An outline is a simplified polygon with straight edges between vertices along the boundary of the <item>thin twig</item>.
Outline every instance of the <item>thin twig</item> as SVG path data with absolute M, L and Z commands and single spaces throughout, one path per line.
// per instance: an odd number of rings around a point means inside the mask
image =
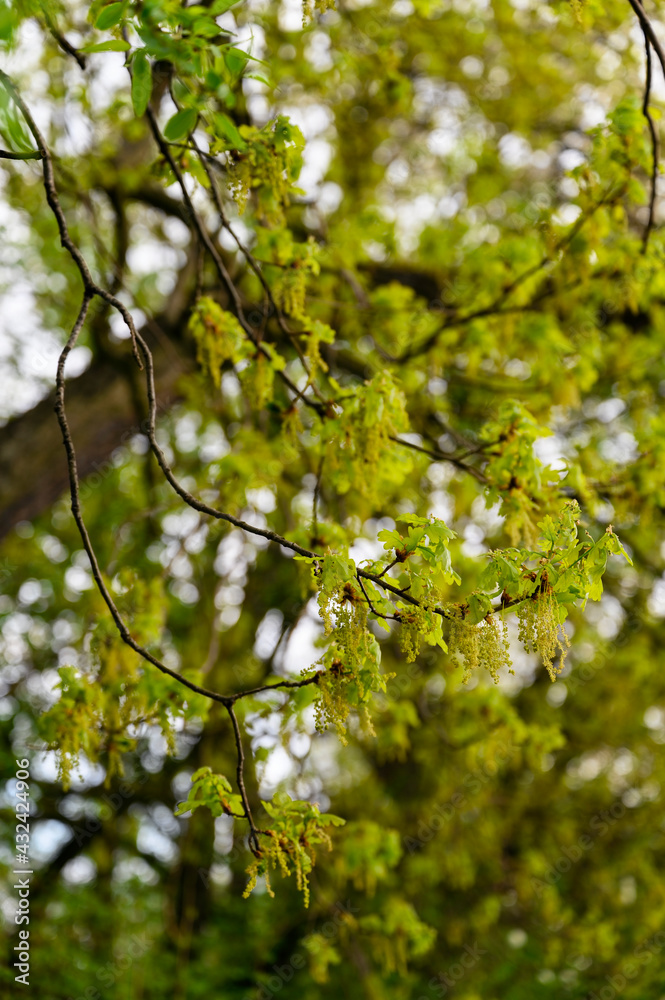
M 46 16 L 46 22 L 51 35 L 63 51 L 74 58 L 82 71 L 86 69 L 86 59 L 85 55 L 78 51 L 69 41 L 64 34 L 59 31 L 49 16 Z
M 58 198 L 55 183 L 52 159 L 42 135 L 29 109 L 18 92 L 12 80 L 4 71 L 0 70 L 0 80 L 21 112 L 37 144 L 43 166 L 43 184 L 48 204 L 56 219 L 62 246 L 70 255 L 80 273 L 86 294 L 91 297 L 98 296 L 107 302 L 120 313 L 131 334 L 133 353 L 138 365 L 142 367 L 138 352 L 136 328 L 132 316 L 123 303 L 107 290 L 96 283 L 81 252 L 71 239 L 64 214 Z
M 234 708 L 232 704 L 227 704 L 226 708 L 232 724 L 236 746 L 237 756 L 237 783 L 243 804 L 244 811 L 250 828 L 250 846 L 254 854 L 258 854 L 260 850 L 258 838 L 258 832 L 254 823 L 245 785 L 244 778 L 244 752 L 239 725 Z
M 665 75 L 665 54 L 651 23 L 642 5 L 639 0 L 628 0 L 640 23 L 644 34 L 650 43 L 658 59 L 658 60 Z
M 318 671 L 310 677 L 296 681 L 290 681 L 286 680 L 260 686 L 252 689 L 244 690 L 236 694 L 228 696 L 229 701 L 234 702 L 242 698 L 282 688 L 295 689 L 310 685 L 314 683 L 318 683 L 318 678 L 323 671 Z
M 133 649 L 143 658 L 163 672 L 196 693 L 227 705 L 228 698 L 210 690 L 200 687 L 167 666 L 137 642 L 130 633 L 104 581 L 81 511 L 79 483 L 75 449 L 65 410 L 65 370 L 67 359 L 77 340 L 85 322 L 92 297 L 86 290 L 78 316 L 68 340 L 59 357 L 56 380 L 56 394 L 55 411 L 61 430 L 67 458 L 72 513 L 90 562 L 92 574 L 98 589 L 109 610 L 123 641 Z
M 359 573 L 357 573 L 356 577 L 361 588 L 364 596 L 371 612 L 378 618 L 386 620 L 391 620 L 400 621 L 402 617 L 398 614 L 390 615 L 386 615 L 376 610 L 367 592 Z
M 659 160 L 659 141 L 654 121 L 649 108 L 652 83 L 652 69 L 651 44 L 647 33 L 643 24 L 641 24 L 644 40 L 646 63 L 645 87 L 642 111 L 647 122 L 651 138 L 652 150 L 652 166 L 648 217 L 643 236 L 642 254 L 646 252 L 651 232 L 653 228 L 656 196 Z
M 61 243 L 76 265 L 83 283 L 82 304 L 71 332 L 58 361 L 55 410 L 61 430 L 67 459 L 72 513 L 91 565 L 92 574 L 99 592 L 107 606 L 122 640 L 144 660 L 191 691 L 223 705 L 231 718 L 237 752 L 237 781 L 250 831 L 250 845 L 255 853 L 259 851 L 258 834 L 252 815 L 244 780 L 244 748 L 234 705 L 241 698 L 278 688 L 294 689 L 318 682 L 319 672 L 297 681 L 282 681 L 227 695 L 201 687 L 166 665 L 134 639 L 118 609 L 104 580 L 81 510 L 79 482 L 75 449 L 65 409 L 65 376 L 66 362 L 84 326 L 92 300 L 98 296 L 118 310 L 132 335 L 133 354 L 145 372 L 149 414 L 148 434 L 152 450 L 165 477 L 177 494 L 192 508 L 277 543 L 307 558 L 315 560 L 322 557 L 268 529 L 259 528 L 207 505 L 190 494 L 176 479 L 157 441 L 156 434 L 157 405 L 154 380 L 154 364 L 150 348 L 135 327 L 130 312 L 113 294 L 95 283 L 83 254 L 71 238 L 55 184 L 52 159 L 37 125 L 10 78 L 0 69 L 0 79 L 21 111 L 36 142 L 43 165 L 43 184 L 47 202 L 57 222 Z M 179 182 L 188 214 L 201 241 L 210 254 L 234 304 L 240 322 L 259 350 L 266 351 L 256 341 L 254 332 L 245 319 L 240 297 L 210 236 L 195 212 L 181 174 L 159 132 L 150 108 L 148 114 L 156 140 Z M 370 608 L 377 617 L 391 617 L 398 621 L 399 615 L 385 616 L 375 611 L 361 579 L 371 580 L 384 590 L 413 606 L 420 606 L 420 602 L 393 584 L 379 575 L 357 568 L 356 575 Z M 311 407 L 320 412 L 319 404 L 306 398 L 285 376 L 286 384 Z M 449 458 L 396 439 L 400 443 L 438 458 Z M 483 474 L 461 463 L 461 467 L 478 477 Z M 451 617 L 445 610 L 437 607 L 436 612 L 443 617 Z
M 472 466 L 465 463 L 461 459 L 443 452 L 432 449 L 428 449 L 422 446 L 396 436 L 390 436 L 390 440 L 402 446 L 426 455 L 438 461 L 445 461 L 466 472 L 473 476 L 477 481 L 484 484 L 488 483 L 487 477 L 479 470 Z
M 321 455 L 318 466 L 316 478 L 316 482 L 313 497 L 312 520 L 312 542 L 318 537 L 318 509 L 321 490 L 321 483 L 324 460 L 324 455 Z
M 122 640 L 143 659 L 191 691 L 224 705 L 232 721 L 238 754 L 238 784 L 250 829 L 250 840 L 253 850 L 258 850 L 258 840 L 249 805 L 244 780 L 244 755 L 237 718 L 233 708 L 235 701 L 258 690 L 226 696 L 198 685 L 166 665 L 134 639 L 119 611 L 104 580 L 81 510 L 79 481 L 75 449 L 65 409 L 65 372 L 67 360 L 83 328 L 91 302 L 98 295 L 120 312 L 132 335 L 133 346 L 139 365 L 143 367 L 138 351 L 139 344 L 145 361 L 150 413 L 150 439 L 159 464 L 178 493 L 186 493 L 175 480 L 157 444 L 155 435 L 156 403 L 152 355 L 145 341 L 136 330 L 130 313 L 111 293 L 97 285 L 80 250 L 72 241 L 56 189 L 51 158 L 43 138 L 30 112 L 8 76 L 0 69 L 0 79 L 21 111 L 37 143 L 43 164 L 43 183 L 47 201 L 57 221 L 61 243 L 76 265 L 84 286 L 82 304 L 75 323 L 58 360 L 55 411 L 61 429 L 67 460 L 72 513 L 90 563 L 92 574 L 99 592 L 107 606 Z M 265 687 L 300 687 L 317 681 L 315 675 L 298 682 L 279 682 Z M 308 552 L 273 533 L 273 540 L 282 540 L 293 549 Z M 232 519 L 239 526 L 265 534 L 252 526 Z M 202 503 L 199 507 L 204 513 L 215 513 Z M 187 502 L 196 507 L 196 499 L 186 494 Z
M 399 558 L 395 558 L 382 570 L 380 574 L 378 574 L 379 579 L 383 577 L 388 572 L 396 565 L 401 561 Z
M 9 77 L 0 69 L 0 78 L 21 110 L 42 154 L 46 198 L 58 224 L 62 244 L 75 262 L 84 284 L 85 294 L 88 299 L 98 295 L 119 310 L 132 335 L 133 342 L 143 356 L 149 409 L 149 422 L 148 435 L 153 452 L 164 475 L 176 493 L 192 508 L 281 545 L 307 558 L 321 558 L 320 554 L 311 551 L 268 529 L 258 528 L 227 513 L 213 508 L 194 497 L 177 481 L 156 439 L 156 412 L 157 408 L 152 354 L 145 341 L 136 328 L 132 318 L 125 306 L 106 290 L 101 288 L 93 280 L 84 257 L 71 239 L 64 214 L 56 191 L 50 154 L 29 110 L 21 98 Z M 236 303 L 244 320 L 244 315 L 238 294 L 207 232 L 198 218 L 181 175 L 166 146 L 165 153 L 182 184 L 183 195 L 191 218 L 195 219 L 203 242 L 213 257 L 220 272 L 228 283 L 229 292 Z M 358 570 L 367 579 L 378 580 L 381 586 L 402 597 L 401 592 L 373 574 Z M 200 689 L 183 679 L 185 685 L 223 703 L 227 697 Z M 165 666 L 145 650 L 145 658 L 161 670 Z M 154 124 L 155 138 L 164 145 L 150 109 L 148 109 L 149 118 Z M 398 443 L 424 451 L 416 445 L 399 441 Z M 121 634 L 125 634 L 134 642 L 123 623 Z M 309 404 L 318 410 L 318 405 L 309 399 Z M 419 604 L 415 599 L 404 597 L 414 604 Z M 137 349 L 136 356 L 141 364 Z M 141 649 L 136 643 L 133 648 Z M 166 672 L 176 675 L 166 668 Z M 476 477 L 481 474 L 475 470 Z M 90 553 L 94 554 L 90 545 Z

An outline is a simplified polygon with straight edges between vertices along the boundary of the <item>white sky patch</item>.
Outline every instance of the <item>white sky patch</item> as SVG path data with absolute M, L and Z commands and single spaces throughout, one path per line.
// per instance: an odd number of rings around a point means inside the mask
M 24 682 L 30 698 L 40 711 L 44 712 L 59 700 L 59 691 L 56 690 L 56 686 L 59 682 L 60 678 L 56 670 L 48 669 L 42 672 L 34 672 L 28 675 Z
M 28 93 L 32 96 L 46 87 L 48 83 L 47 75 L 40 65 L 44 48 L 42 31 L 35 21 L 26 19 L 22 23 L 18 32 L 14 49 L 8 52 L 3 51 L 3 68 L 10 75 L 17 74 L 24 75 L 29 87 Z M 32 107 L 31 109 L 39 127 L 48 122 L 40 121 Z
M 301 106 L 288 105 L 280 108 L 280 113 L 286 114 L 289 118 L 301 131 L 307 142 L 303 156 L 304 163 L 297 186 L 303 189 L 307 197 L 312 198 L 317 196 L 317 191 L 328 169 L 333 153 L 331 145 L 323 136 L 332 123 L 333 117 L 329 108 L 322 104 L 314 103 Z
M 315 599 L 311 599 L 308 603 L 306 614 L 302 616 L 275 658 L 275 666 L 281 673 L 296 674 L 310 666 L 321 656 L 322 650 L 314 644 L 323 634 L 323 625 L 318 613 L 318 607 Z
M 604 423 L 609 423 L 621 414 L 626 409 L 626 405 L 624 401 L 616 396 L 598 403 L 595 412 L 596 419 Z
M 453 152 L 459 143 L 460 133 L 459 126 L 455 125 L 448 128 L 440 128 L 436 129 L 429 134 L 426 141 L 429 149 L 432 153 L 438 156 L 446 156 Z
M 610 640 L 616 637 L 625 618 L 625 613 L 619 601 L 609 593 L 603 593 L 600 602 L 588 602 L 585 611 L 585 616 L 594 625 L 600 637 L 606 640 Z
M 278 609 L 270 609 L 266 614 L 258 626 L 254 646 L 254 651 L 256 655 L 262 659 L 266 659 L 271 656 L 280 637 L 283 623 L 283 613 Z
M 57 156 L 80 156 L 91 150 L 94 145 L 95 135 L 93 126 L 90 120 L 81 112 L 80 107 L 75 101 L 67 100 L 54 113 L 55 122 L 61 132 L 56 139 L 53 148 Z
M 89 857 L 81 855 L 72 859 L 62 868 L 61 875 L 64 881 L 71 885 L 83 885 L 92 882 L 96 875 L 97 870 L 95 864 Z
M 628 431 L 621 431 L 615 435 L 606 438 L 600 442 L 598 449 L 603 458 L 621 465 L 629 464 L 637 460 L 639 450 L 637 442 L 633 434 Z
M 302 0 L 282 0 L 278 16 L 279 24 L 280 29 L 285 32 L 295 32 L 302 31 L 303 27 L 303 15 Z
M 566 461 L 564 452 L 565 444 L 563 440 L 557 435 L 551 435 L 542 437 L 535 440 L 533 444 L 534 453 L 540 462 L 556 471 L 563 471 L 566 467 Z
M 562 169 L 566 171 L 571 171 L 585 162 L 586 158 L 580 150 L 574 149 L 566 149 L 558 156 L 558 161 Z
M 464 540 L 461 547 L 463 554 L 471 558 L 477 558 L 487 551 L 487 546 L 483 544 L 485 536 L 483 529 L 477 524 L 469 521 L 464 528 L 462 533 Z
M 310 35 L 306 43 L 304 51 L 305 57 L 313 68 L 319 72 L 325 72 L 333 68 L 333 61 L 331 55 L 331 44 L 329 36 L 325 32 L 319 31 L 314 31 Z
M 114 881 L 119 882 L 125 882 L 137 877 L 142 882 L 153 885 L 159 881 L 159 877 L 152 867 L 143 858 L 137 857 L 124 857 L 119 860 L 114 867 L 113 876 Z
M 124 53 L 105 52 L 97 55 L 93 54 L 88 57 L 92 71 L 88 85 L 88 93 L 91 104 L 96 113 L 103 112 L 115 101 L 118 91 L 129 88 L 129 73 L 124 65 L 125 57 Z
M 436 200 L 431 194 L 421 194 L 411 201 L 399 203 L 396 207 L 397 224 L 400 241 L 407 250 L 416 248 L 421 230 L 436 215 Z
M 665 618 L 665 579 L 661 578 L 655 582 L 648 600 L 648 610 L 654 617 L 661 618 Z
M 332 149 L 329 143 L 321 138 L 309 141 L 304 151 L 303 165 L 297 185 L 304 190 L 306 197 L 312 198 L 316 196 L 318 187 L 329 167 L 332 157 Z
M 362 537 L 356 539 L 353 544 L 349 549 L 349 557 L 359 564 L 366 560 L 377 560 L 387 555 L 382 543 L 377 540 Z
M 23 217 L 2 199 L 5 182 L 4 176 L 0 175 L 0 291 L 2 303 L 0 310 L 0 376 L 3 391 L 0 395 L 0 420 L 32 407 L 43 396 L 46 385 L 52 384 L 55 377 L 60 346 L 54 335 L 39 328 L 39 321 L 32 289 L 25 279 L 24 259 L 29 260 L 29 252 L 17 253 L 18 248 L 28 245 L 30 235 Z
M 275 746 L 262 766 L 257 765 L 257 772 L 259 779 L 261 796 L 270 799 L 279 785 L 293 774 L 294 767 L 292 759 L 283 746 Z
M 54 819 L 48 819 L 31 824 L 30 855 L 36 866 L 40 866 L 50 861 L 71 838 L 71 833 L 66 824 Z
M 581 213 L 581 209 L 579 205 L 573 204 L 563 204 L 553 216 L 553 222 L 558 226 L 566 228 L 573 225 Z
M 512 169 L 523 167 L 528 165 L 530 161 L 532 153 L 532 149 L 529 143 L 524 137 L 514 133 L 508 133 L 499 140 L 498 146 L 500 159 L 504 165 Z
M 85 754 L 81 754 L 76 768 L 71 772 L 70 783 L 72 791 L 83 790 L 101 785 L 105 776 L 104 768 L 100 765 L 90 763 Z M 37 781 L 56 782 L 57 778 L 56 755 L 51 751 L 42 751 L 33 756 L 31 764 L 32 777 Z
M 665 710 L 659 706 L 650 706 L 645 712 L 643 717 L 644 725 L 651 730 L 665 729 Z

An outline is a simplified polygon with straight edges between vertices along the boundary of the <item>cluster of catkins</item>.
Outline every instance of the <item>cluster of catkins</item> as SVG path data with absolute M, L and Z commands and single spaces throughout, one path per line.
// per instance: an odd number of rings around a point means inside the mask
M 527 652 L 537 652 L 541 657 L 552 681 L 556 679 L 557 675 L 561 672 L 570 643 L 568 636 L 559 619 L 559 607 L 552 590 L 547 590 L 535 598 L 524 601 L 517 609 L 519 628 L 518 635 Z M 558 663 L 553 662 L 558 657 Z
M 465 619 L 462 609 L 455 606 L 449 610 L 450 620 L 449 646 L 452 651 L 458 653 L 464 661 L 465 670 L 464 681 L 468 680 L 473 670 L 480 668 L 486 668 L 497 684 L 501 667 L 511 668 L 507 627 L 505 620 L 499 622 L 494 615 L 488 615 L 480 624 L 472 624 Z
M 323 731 L 330 725 L 335 728 L 343 745 L 347 743 L 345 734 L 347 721 L 351 710 L 349 686 L 354 685 L 354 700 L 361 711 L 362 720 L 368 730 L 373 732 L 367 709 L 363 702 L 368 693 L 363 677 L 366 671 L 362 668 L 375 659 L 375 642 L 367 626 L 367 608 L 351 586 L 330 594 L 319 592 L 319 606 L 327 635 L 334 633 L 335 640 L 324 660 L 328 668 L 318 676 L 318 687 L 320 695 L 315 708 L 315 719 L 318 730 Z

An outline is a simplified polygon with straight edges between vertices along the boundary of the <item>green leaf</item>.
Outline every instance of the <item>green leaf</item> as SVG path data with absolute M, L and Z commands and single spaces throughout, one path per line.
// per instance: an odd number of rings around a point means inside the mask
M 102 30 L 106 30 L 117 24 L 122 18 L 125 5 L 125 2 L 114 2 L 104 7 L 95 22 L 95 28 Z
M 87 54 L 109 51 L 126 51 L 130 49 L 130 44 L 124 40 L 114 39 L 106 42 L 93 44 L 82 47 L 80 51 Z
M 468 602 L 470 612 L 468 620 L 475 625 L 482 621 L 490 612 L 492 608 L 490 599 L 486 594 L 475 593 L 470 595 Z
M 382 529 L 377 535 L 378 540 L 382 541 L 386 550 L 401 548 L 404 540 L 402 536 L 397 531 L 385 529 Z
M 230 47 L 225 51 L 224 59 L 229 72 L 235 75 L 241 75 L 250 57 L 242 50 L 235 47 Z
M 0 7 L 0 41 L 9 42 L 12 37 L 14 29 L 18 23 L 18 18 L 16 13 L 12 11 L 11 6 L 3 3 Z
M 198 116 L 198 112 L 194 109 L 186 109 L 178 112 L 169 119 L 164 129 L 164 137 L 169 141 L 178 141 L 188 136 L 194 128 L 196 124 Z
M 346 820 L 336 815 L 328 813 L 323 813 L 318 817 L 318 821 L 322 826 L 329 825 L 340 827 L 346 824 Z
M 135 54 L 133 62 L 131 94 L 134 111 L 137 117 L 142 117 L 146 111 L 151 94 L 152 78 L 151 69 L 145 49 L 140 49 Z
M 220 112 L 214 115 L 214 121 L 218 132 L 234 149 L 241 150 L 246 149 L 247 144 L 241 135 L 233 121 L 225 114 Z
M 425 527 L 409 528 L 409 533 L 404 546 L 405 551 L 409 553 L 414 551 L 425 534 Z

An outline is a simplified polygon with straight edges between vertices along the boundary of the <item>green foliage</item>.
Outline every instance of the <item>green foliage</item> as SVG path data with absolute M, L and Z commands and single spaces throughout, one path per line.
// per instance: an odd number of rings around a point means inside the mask
M 425 954 L 433 945 L 436 935 L 436 931 L 419 919 L 413 906 L 398 897 L 388 899 L 382 912 L 363 917 L 359 922 L 360 929 L 368 936 L 371 947 L 375 955 L 388 972 L 396 971 L 403 975 L 406 973 L 407 960 Z
M 203 370 L 212 380 L 217 387 L 220 383 L 222 368 L 225 363 L 230 361 L 234 364 L 247 359 L 251 351 L 251 347 L 244 336 L 242 328 L 234 315 L 224 310 L 212 299 L 206 296 L 200 298 L 190 316 L 189 329 L 196 343 L 197 359 Z
M 533 520 L 533 514 L 544 507 L 556 497 L 555 483 L 542 482 L 548 472 L 534 454 L 533 444 L 536 440 L 551 433 L 547 428 L 540 427 L 522 404 L 512 401 L 504 401 L 501 405 L 496 418 L 483 427 L 480 436 L 482 440 L 488 442 L 490 458 L 485 473 L 491 485 L 488 494 L 488 503 L 501 498 L 501 512 L 506 518 L 506 528 L 514 545 L 521 537 L 528 544 L 533 544 L 537 536 L 536 526 Z
M 336 861 L 336 865 L 346 878 L 351 880 L 356 888 L 365 892 L 370 896 L 374 895 L 379 883 L 385 881 L 390 871 L 396 868 L 403 854 L 398 831 L 384 828 L 377 823 L 370 820 L 349 823 L 339 846 L 339 857 Z
M 393 488 L 404 480 L 411 466 L 393 443 L 394 436 L 408 430 L 409 424 L 404 393 L 394 377 L 386 371 L 366 383 L 362 391 L 356 392 L 340 403 L 337 414 L 326 421 L 324 428 L 325 462 L 332 484 L 338 493 L 344 494 L 354 487 L 373 500 L 383 491 Z
M 250 126 L 241 126 L 239 132 L 243 142 L 242 149 L 232 152 L 230 162 L 230 189 L 241 213 L 245 209 L 250 192 L 256 196 L 256 209 L 257 217 L 269 224 L 281 224 L 284 219 L 284 209 L 293 194 L 301 193 L 294 185 L 298 179 L 302 165 L 302 154 L 304 139 L 299 129 L 284 116 L 279 116 L 261 129 Z M 228 147 L 230 141 L 223 136 L 213 146 Z
M 335 727 L 342 743 L 346 743 L 345 733 L 347 720 L 352 708 L 362 709 L 364 723 L 372 730 L 367 705 L 372 692 L 385 690 L 387 678 L 380 670 L 381 652 L 378 642 L 368 629 L 368 613 L 361 589 L 356 577 L 354 563 L 348 558 L 331 554 L 314 563 L 314 571 L 319 587 L 318 601 L 326 636 L 330 638 L 328 650 L 318 662 L 326 669 L 316 677 L 319 696 L 317 707 L 317 724 L 322 730 L 329 724 Z
M 100 722 L 104 721 L 103 710 L 104 695 L 99 685 L 86 683 L 77 673 L 74 667 L 61 667 L 59 671 L 61 698 L 41 722 L 41 732 L 48 746 L 58 752 L 58 775 L 66 790 L 69 786 L 72 768 L 77 763 L 82 752 L 92 759 L 98 758 L 101 744 Z
M 566 605 L 581 601 L 584 607 L 588 599 L 599 600 L 603 592 L 602 579 L 610 554 L 621 554 L 629 564 L 633 563 L 610 525 L 596 541 L 586 530 L 579 531 L 579 506 L 575 500 L 564 504 L 557 519 L 549 515 L 537 526 L 542 530 L 536 549 L 505 548 L 492 554 L 481 578 L 481 585 L 487 589 L 495 588 L 511 602 L 543 593 L 553 592 L 559 604 Z
M 464 680 L 469 680 L 474 669 L 481 668 L 486 669 L 494 681 L 499 683 L 501 669 L 511 670 L 508 634 L 505 618 L 500 622 L 488 609 L 479 621 L 473 621 L 472 614 L 466 621 L 462 609 L 453 607 L 450 612 L 451 616 L 449 643 L 451 649 L 463 658 L 465 666 Z M 477 599 L 470 601 L 470 611 L 479 603 Z M 527 602 L 519 608 L 526 606 L 531 609 L 534 602 Z
M 294 801 L 285 793 L 278 793 L 271 802 L 265 802 L 264 807 L 271 821 L 270 829 L 260 832 L 260 847 L 255 858 L 248 868 L 249 881 L 244 894 L 246 898 L 256 886 L 259 877 L 264 877 L 268 895 L 274 895 L 270 880 L 270 870 L 279 869 L 284 878 L 295 873 L 297 887 L 303 894 L 305 908 L 309 905 L 310 894 L 309 877 L 316 860 L 316 847 L 322 844 L 332 851 L 332 842 L 327 827 L 343 825 L 345 821 L 337 816 L 321 812 L 316 805 L 301 801 Z
M 175 811 L 176 816 L 180 816 L 186 813 L 193 813 L 197 808 L 202 807 L 209 809 L 213 817 L 224 815 L 234 816 L 240 818 L 243 810 L 241 795 L 232 792 L 232 788 L 228 780 L 222 775 L 214 774 L 211 768 L 207 766 L 198 769 L 191 777 L 192 786 L 187 799 L 179 804 Z
M 133 109 L 137 117 L 142 117 L 146 110 L 149 102 L 152 76 L 150 64 L 144 49 L 140 49 L 135 52 L 132 62 L 132 85 L 131 92 Z

